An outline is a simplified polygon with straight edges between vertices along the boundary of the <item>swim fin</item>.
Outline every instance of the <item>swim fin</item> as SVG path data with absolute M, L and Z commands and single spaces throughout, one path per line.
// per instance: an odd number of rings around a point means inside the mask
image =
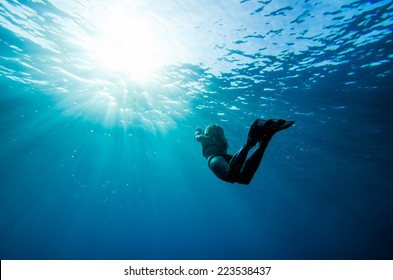
M 266 121 L 263 127 L 262 128 L 261 138 L 266 137 L 271 137 L 277 132 L 288 128 L 292 126 L 295 122 L 296 121 L 287 121 L 282 119 L 276 120 L 271 119 L 267 121 Z
M 251 141 L 253 144 L 258 141 L 261 141 L 263 137 L 264 138 L 266 137 L 270 138 L 277 132 L 288 128 L 293 125 L 296 121 L 288 121 L 281 119 L 277 120 L 273 119 L 266 120 L 258 119 L 254 121 L 254 122 L 250 128 L 248 135 L 248 137 Z
M 294 121 L 288 121 L 281 119 L 277 120 L 272 120 L 273 122 L 273 124 L 266 127 L 268 129 L 272 129 L 276 131 L 277 132 L 288 128 L 294 124 L 296 122 Z

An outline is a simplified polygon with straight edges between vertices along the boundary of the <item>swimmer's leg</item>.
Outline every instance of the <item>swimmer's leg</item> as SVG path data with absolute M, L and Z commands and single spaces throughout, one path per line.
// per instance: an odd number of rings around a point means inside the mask
M 235 178 L 237 178 L 242 168 L 246 161 L 248 153 L 253 147 L 254 145 L 252 141 L 248 137 L 247 141 L 238 151 L 232 158 L 229 163 L 229 173 Z
M 251 181 L 254 175 L 258 169 L 259 167 L 265 151 L 271 138 L 269 138 L 271 137 L 263 139 L 260 143 L 260 145 L 254 152 L 246 161 L 244 165 L 244 167 L 242 171 L 238 176 L 238 183 L 248 185 Z

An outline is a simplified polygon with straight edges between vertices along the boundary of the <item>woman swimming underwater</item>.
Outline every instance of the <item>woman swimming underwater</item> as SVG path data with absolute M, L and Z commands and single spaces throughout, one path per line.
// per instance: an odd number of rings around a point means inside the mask
M 215 124 L 211 124 L 206 128 L 204 132 L 201 128 L 197 128 L 195 134 L 195 139 L 202 144 L 202 148 L 203 156 L 207 159 L 209 167 L 216 176 L 224 181 L 232 183 L 249 184 L 258 168 L 268 144 L 275 133 L 290 127 L 294 124 L 294 121 L 276 120 L 264 120 L 258 119 L 251 125 L 246 142 L 234 156 L 227 154 L 228 144 L 222 127 Z M 257 145 L 259 145 L 248 159 L 247 156 L 250 150 Z

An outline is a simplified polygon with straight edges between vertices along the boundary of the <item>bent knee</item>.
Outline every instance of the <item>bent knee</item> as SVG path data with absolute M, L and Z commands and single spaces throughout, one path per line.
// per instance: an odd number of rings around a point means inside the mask
M 253 178 L 245 178 L 247 179 L 243 178 L 240 178 L 236 181 L 240 184 L 247 185 L 249 185 L 252 179 Z

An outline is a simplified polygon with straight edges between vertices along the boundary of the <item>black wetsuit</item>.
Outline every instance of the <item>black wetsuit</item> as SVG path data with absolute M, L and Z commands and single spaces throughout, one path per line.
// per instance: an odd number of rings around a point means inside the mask
M 206 135 L 199 130 L 195 135 L 196 140 L 202 144 L 202 148 L 203 156 L 207 159 L 209 167 L 217 177 L 227 182 L 233 183 L 237 182 L 241 184 L 249 184 L 259 166 L 265 150 L 270 139 L 264 139 L 267 141 L 261 141 L 259 146 L 251 156 L 247 159 L 248 152 L 255 146 L 251 144 L 249 140 L 243 146 L 234 156 L 227 154 L 227 144 L 223 144 L 218 142 L 212 137 Z

